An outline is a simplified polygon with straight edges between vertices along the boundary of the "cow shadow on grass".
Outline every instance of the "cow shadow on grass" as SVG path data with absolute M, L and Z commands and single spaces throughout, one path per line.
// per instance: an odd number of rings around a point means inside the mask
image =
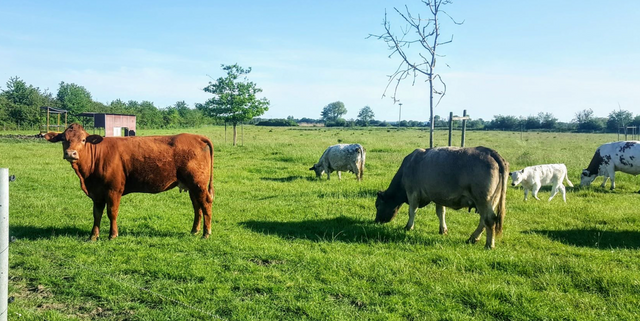
M 290 175 L 290 176 L 278 178 L 270 177 L 261 177 L 260 179 L 264 181 L 285 182 L 291 182 L 297 180 L 301 180 L 299 179 L 310 181 L 316 181 L 317 179 L 316 177 L 310 176 Z
M 49 239 L 59 237 L 88 238 L 91 230 L 76 228 L 78 227 L 39 227 L 24 225 L 10 225 L 10 236 L 19 239 L 37 240 L 38 239 Z
M 571 229 L 569 230 L 531 230 L 522 233 L 527 233 L 544 235 L 550 239 L 567 245 L 579 247 L 586 247 L 600 249 L 609 249 L 613 248 L 630 249 L 640 249 L 640 231 L 609 231 L 597 229 Z
M 88 240 L 91 233 L 91 228 L 65 227 L 39 227 L 23 225 L 10 225 L 10 237 L 17 239 L 37 240 L 38 239 L 51 239 L 59 237 L 67 237 L 76 238 L 82 240 Z M 184 233 L 178 232 L 170 232 L 151 230 L 140 231 L 138 230 L 121 230 L 118 237 L 181 237 L 193 235 L 189 231 L 185 229 Z M 108 225 L 104 232 L 101 228 L 100 240 L 108 240 L 109 232 Z M 201 232 L 197 235 L 200 236 Z
M 434 239 L 424 237 L 413 232 L 407 233 L 402 228 L 390 227 L 376 223 L 371 220 L 360 220 L 342 216 L 333 218 L 323 219 L 318 219 L 290 222 L 268 221 L 262 221 L 252 220 L 240 223 L 240 225 L 255 232 L 262 233 L 268 235 L 275 235 L 284 239 L 299 240 L 307 240 L 315 242 L 371 243 L 417 243 L 425 245 L 429 245 L 435 243 Z

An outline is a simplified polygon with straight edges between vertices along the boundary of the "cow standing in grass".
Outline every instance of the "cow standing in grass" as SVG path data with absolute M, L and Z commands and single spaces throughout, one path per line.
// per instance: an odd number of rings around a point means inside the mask
M 572 183 L 568 178 L 567 169 L 564 164 L 545 164 L 543 165 L 539 165 L 527 167 L 521 170 L 510 173 L 512 181 L 512 186 L 516 186 L 521 183 L 524 189 L 524 200 L 527 200 L 528 192 L 531 191 L 536 200 L 540 200 L 537 195 L 540 188 L 547 185 L 552 185 L 551 195 L 548 201 L 551 201 L 559 190 L 562 194 L 562 198 L 566 204 L 566 190 L 562 182 L 566 179 L 568 186 L 573 187 Z
M 483 147 L 466 148 L 444 147 L 431 149 L 417 149 L 403 159 L 402 164 L 392 180 L 387 190 L 379 192 L 375 205 L 377 210 L 376 222 L 389 222 L 394 218 L 403 203 L 409 203 L 409 219 L 405 227 L 406 231 L 413 229 L 416 210 L 425 206 L 432 202 L 435 203 L 436 213 L 440 221 L 439 234 L 446 234 L 445 207 L 456 209 L 465 208 L 475 208 L 480 215 L 479 225 L 469 238 L 467 243 L 476 243 L 485 229 L 487 230 L 485 248 L 490 249 L 495 246 L 495 235 L 501 233 L 506 209 L 505 202 L 509 169 L 508 164 L 496 151 Z
M 192 202 L 194 213 L 193 233 L 199 233 L 202 218 L 204 217 L 204 226 L 203 237 L 207 238 L 211 233 L 211 213 L 214 194 L 213 183 L 213 146 L 210 140 L 203 136 L 188 134 L 169 136 L 127 137 L 110 137 L 104 138 L 98 135 L 89 135 L 80 124 L 72 124 L 62 133 L 47 133 L 44 138 L 51 142 L 62 142 L 63 150 L 63 158 L 69 162 L 77 175 L 82 189 L 93 201 L 93 212 L 94 222 L 90 240 L 98 240 L 100 224 L 105 206 L 110 223 L 110 240 L 118 236 L 117 219 L 121 197 L 127 194 L 136 192 L 147 193 L 159 193 L 178 186 L 182 190 L 188 190 Z
M 634 175 L 640 174 L 640 141 L 620 141 L 603 144 L 597 149 L 588 167 L 582 171 L 581 178 L 581 186 L 589 186 L 597 176 L 604 176 L 604 180 L 600 186 L 604 188 L 607 179 L 611 178 L 611 190 L 615 190 L 615 172 L 618 171 Z
M 337 144 L 327 148 L 317 163 L 312 166 L 309 170 L 315 171 L 317 178 L 320 178 L 322 174 L 326 172 L 328 181 L 330 179 L 330 175 L 333 171 L 337 171 L 339 180 L 341 180 L 341 171 L 349 171 L 354 173 L 359 181 L 362 180 L 363 173 L 365 164 L 366 152 L 365 148 L 359 144 Z

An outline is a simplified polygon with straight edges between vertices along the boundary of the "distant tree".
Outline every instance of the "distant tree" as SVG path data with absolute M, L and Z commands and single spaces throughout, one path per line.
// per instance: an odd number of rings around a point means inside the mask
M 221 77 L 204 88 L 205 92 L 215 95 L 203 104 L 197 104 L 196 108 L 202 111 L 205 115 L 221 119 L 233 125 L 233 145 L 237 146 L 237 124 L 262 115 L 268 110 L 269 102 L 266 98 L 257 99 L 256 95 L 263 91 L 255 85 L 255 83 L 248 81 L 247 75 L 251 72 L 251 68 L 245 69 L 236 64 L 232 65 L 222 65 L 222 69 L 228 74 L 224 77 Z
M 331 103 L 324 107 L 321 113 L 322 119 L 327 123 L 336 122 L 343 115 L 347 113 L 347 109 L 345 107 L 344 103 L 340 101 L 335 102 Z
M 436 60 L 443 55 L 437 54 L 438 47 L 452 42 L 453 36 L 448 40 L 443 41 L 440 37 L 440 29 L 441 25 L 439 19 L 443 14 L 450 18 L 454 24 L 462 24 L 455 21 L 440 7 L 451 3 L 451 0 L 420 0 L 426 7 L 426 15 L 412 15 L 407 6 L 403 12 L 394 7 L 396 12 L 406 24 L 400 28 L 401 32 L 397 36 L 393 31 L 386 13 L 383 22 L 385 32 L 380 35 L 368 35 L 385 42 L 391 52 L 391 56 L 398 53 L 401 61 L 395 72 L 390 76 L 385 93 L 391 84 L 395 82 L 394 92 L 392 98 L 396 102 L 397 90 L 400 82 L 407 78 L 413 78 L 414 84 L 419 74 L 426 76 L 430 93 L 429 103 L 430 113 L 430 135 L 429 147 L 433 149 L 434 109 L 446 92 L 446 86 L 439 74 L 435 73 Z M 434 81 L 439 81 L 443 88 L 438 91 L 434 86 Z M 441 96 L 434 106 L 434 94 Z
M 510 116 L 496 115 L 488 127 L 492 129 L 511 130 L 520 130 L 520 120 L 514 116 Z
M 525 130 L 526 129 L 537 129 L 541 128 L 541 123 L 539 117 L 533 116 L 527 116 L 529 117 L 525 118 L 523 122 Z
M 618 109 L 620 110 L 615 110 L 610 113 L 608 117 L 607 124 L 607 130 L 614 132 L 618 132 L 619 127 L 624 127 L 624 132 L 626 132 L 626 128 L 633 120 L 633 116 L 632 112 L 626 110 Z
M 368 126 L 373 119 L 374 119 L 375 115 L 371 108 L 369 106 L 365 106 L 359 111 L 358 116 L 358 122 L 363 126 Z
M 640 128 L 640 115 L 637 115 L 633 120 L 630 125 L 634 126 L 638 126 L 636 127 Z M 636 129 L 636 133 L 638 132 Z
M 577 129 L 580 131 L 600 131 L 605 127 L 605 122 L 601 119 L 595 117 L 592 109 L 586 109 L 576 113 L 575 117 L 573 121 L 577 124 Z
M 542 112 L 538 114 L 538 119 L 540 123 L 540 127 L 546 129 L 553 129 L 557 123 L 558 119 L 553 116 L 553 114 L 549 113 L 542 113 Z
M 0 96 L 4 98 L 2 104 L 0 104 L 0 113 L 6 122 L 17 124 L 31 125 L 35 125 L 39 123 L 39 107 L 45 105 L 51 105 L 53 100 L 50 94 L 46 92 L 42 92 L 37 88 L 29 85 L 18 77 L 11 77 L 6 84 L 7 90 L 0 90 Z
M 68 111 L 70 115 L 69 116 L 70 121 L 77 121 L 76 115 L 89 110 L 92 105 L 92 98 L 90 93 L 82 86 L 72 83 L 61 82 L 57 94 L 56 98 L 59 107 Z

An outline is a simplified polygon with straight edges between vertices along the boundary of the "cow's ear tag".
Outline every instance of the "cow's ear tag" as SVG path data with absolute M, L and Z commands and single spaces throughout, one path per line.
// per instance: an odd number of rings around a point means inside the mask
M 89 143 L 93 144 L 97 144 L 103 141 L 103 137 L 99 135 L 91 135 L 86 138 L 86 142 Z

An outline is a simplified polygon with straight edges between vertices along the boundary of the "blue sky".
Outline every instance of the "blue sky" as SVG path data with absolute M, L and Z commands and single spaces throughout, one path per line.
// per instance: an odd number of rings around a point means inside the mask
M 11 76 L 18 76 L 30 84 L 55 93 L 61 80 L 86 87 L 96 101 L 107 103 L 115 99 L 149 101 L 162 108 L 183 100 L 192 106 L 211 97 L 202 90 L 210 79 L 224 75 L 219 65 L 236 63 L 253 69 L 248 79 L 256 82 L 272 105 L 264 117 L 281 118 L 288 116 L 318 118 L 323 107 L 337 100 L 344 102 L 348 112 L 345 118 L 356 118 L 361 107 L 370 106 L 379 120 L 398 120 L 398 106 L 388 97 L 382 98 L 388 75 L 395 70 L 399 57 L 391 57 L 383 41 L 366 38 L 369 33 L 381 34 L 385 8 L 395 30 L 403 25 L 392 7 L 402 8 L 406 2 L 414 12 L 426 12 L 419 1 L 242 1 L 5 1 L 0 8 L 0 89 Z M 604 117 L 619 107 L 640 114 L 640 1 L 454 1 L 445 10 L 464 25 L 456 26 L 444 20 L 441 31 L 444 38 L 454 37 L 452 43 L 438 48 L 441 55 L 437 69 L 447 84 L 447 93 L 435 113 L 446 117 L 450 111 L 460 115 L 465 108 L 473 118 L 489 120 L 495 115 L 527 116 L 549 111 L 562 121 L 571 121 L 578 111 L 591 108 L 597 116 Z M 402 103 L 402 119 L 428 120 L 428 88 L 422 77 L 413 86 L 406 80 L 400 87 L 397 96 Z

